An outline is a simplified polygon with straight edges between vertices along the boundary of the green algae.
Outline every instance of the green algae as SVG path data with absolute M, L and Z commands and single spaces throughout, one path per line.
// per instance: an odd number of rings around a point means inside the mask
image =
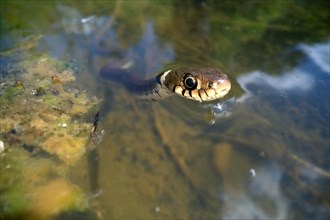
M 63 69 L 71 66 L 45 55 L 41 55 L 38 59 L 24 59 L 16 63 L 13 70 L 18 71 L 22 70 L 23 74 L 12 76 L 10 74 L 2 79 L 1 93 L 3 94 L 0 99 L 2 105 L 1 110 L 2 119 L 0 123 L 2 138 L 4 142 L 8 141 L 7 137 L 11 130 L 17 130 L 21 131 L 15 138 L 19 139 L 20 143 L 30 144 L 34 145 L 43 150 L 58 157 L 65 162 L 69 164 L 74 164 L 84 154 L 86 145 L 89 137 L 88 134 L 92 124 L 84 122 L 84 118 L 82 116 L 89 112 L 91 107 L 95 110 L 99 105 L 99 100 L 95 97 L 88 97 L 87 93 L 76 88 L 72 89 L 68 83 L 75 80 L 74 71 L 69 68 Z M 65 145 L 66 141 L 57 140 L 62 138 L 72 144 Z M 58 73 L 58 66 L 64 67 Z M 21 86 L 14 86 L 19 81 Z M 11 79 L 11 81 L 6 81 L 6 79 Z M 73 155 L 68 154 L 70 151 Z
M 9 148 L 5 153 L 1 154 L 0 167 L 1 176 L 0 181 L 0 211 L 0 218 L 12 219 L 23 216 L 23 219 L 46 219 L 63 211 L 74 210 L 83 210 L 87 208 L 86 199 L 84 195 L 79 188 L 65 179 L 65 174 L 63 164 L 57 164 L 50 160 L 43 158 L 33 158 L 29 153 L 17 148 Z
M 17 219 L 48 219 L 65 212 L 87 210 L 86 197 L 79 187 L 72 183 L 65 177 L 70 167 L 80 160 L 85 153 L 89 141 L 92 122 L 85 122 L 86 115 L 99 108 L 100 100 L 91 96 L 86 92 L 73 87 L 70 83 L 74 81 L 76 70 L 71 62 L 60 61 L 51 57 L 46 54 L 32 53 L 32 46 L 19 48 L 19 43 L 15 50 L 9 50 L 1 54 L 2 57 L 20 57 L 2 69 L 0 95 L 0 138 L 5 148 L 0 154 L 0 218 Z M 23 45 L 36 45 L 36 42 L 27 43 Z M 38 40 L 40 37 L 30 39 Z
M 6 102 L 2 100 L 1 99 L 1 104 L 5 104 L 14 100 L 12 99 L 15 99 L 15 97 L 19 96 L 24 94 L 24 90 L 23 88 L 19 88 L 15 87 L 11 86 L 13 87 L 9 87 L 5 93 L 3 98 L 9 102 L 7 102 Z

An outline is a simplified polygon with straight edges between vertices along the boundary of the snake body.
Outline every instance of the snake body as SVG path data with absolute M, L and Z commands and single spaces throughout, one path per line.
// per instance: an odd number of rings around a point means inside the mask
M 106 65 L 101 69 L 100 74 L 101 77 L 116 81 L 124 85 L 127 90 L 144 100 L 152 100 L 154 101 L 166 98 L 172 95 L 176 94 L 185 98 L 201 102 L 206 101 L 212 101 L 224 97 L 229 91 L 231 87 L 230 81 L 227 75 L 223 73 L 217 68 L 205 67 L 194 67 L 173 69 L 162 72 L 155 77 L 147 80 L 140 79 L 125 69 L 118 68 L 114 68 L 108 65 Z

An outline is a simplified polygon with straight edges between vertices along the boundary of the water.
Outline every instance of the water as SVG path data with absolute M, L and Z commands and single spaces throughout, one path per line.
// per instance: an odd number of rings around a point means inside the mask
M 102 98 L 101 119 L 99 126 L 100 145 L 71 169 L 67 178 L 81 188 L 88 197 L 89 209 L 103 219 L 186 219 L 201 218 L 242 219 L 324 219 L 330 218 L 329 205 L 329 172 L 330 53 L 330 35 L 328 26 L 329 4 L 325 1 L 283 1 L 271 2 L 250 1 L 243 3 L 236 1 L 183 1 L 163 2 L 159 1 L 87 2 L 79 4 L 70 1 L 41 3 L 32 1 L 28 3 L 16 2 L 7 2 L 2 6 L 1 29 L 1 50 L 10 49 L 14 42 L 20 41 L 36 32 L 42 36 L 35 50 L 46 52 L 62 60 L 71 60 L 77 67 L 77 85 Z M 161 102 L 141 103 L 129 94 L 121 85 L 105 81 L 98 76 L 99 68 L 108 63 L 132 65 L 133 73 L 146 78 L 154 76 L 157 72 L 180 65 L 202 64 L 215 65 L 230 75 L 234 87 L 225 99 L 206 104 L 197 103 L 177 97 L 172 97 Z M 9 12 L 22 15 L 15 18 Z

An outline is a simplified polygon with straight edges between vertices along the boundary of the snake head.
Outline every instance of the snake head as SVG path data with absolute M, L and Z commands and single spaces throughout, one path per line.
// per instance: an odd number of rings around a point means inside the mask
M 197 67 L 199 68 L 183 68 L 171 70 L 164 72 L 160 77 L 162 85 L 166 87 L 170 90 L 183 97 L 201 102 L 204 101 L 212 101 L 223 97 L 229 92 L 231 88 L 231 84 L 229 79 L 227 75 L 223 73 L 217 68 L 211 68 L 207 67 L 203 68 Z

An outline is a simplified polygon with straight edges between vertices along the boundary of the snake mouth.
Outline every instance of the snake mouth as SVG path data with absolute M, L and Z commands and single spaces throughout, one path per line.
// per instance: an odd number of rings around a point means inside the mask
M 215 89 L 217 94 L 218 94 L 221 99 L 223 97 L 230 91 L 231 87 L 231 83 L 227 75 L 225 74 L 221 74 L 221 80 L 220 78 L 217 82 L 216 88 L 213 89 Z
M 217 81 L 213 82 L 209 82 L 209 86 L 212 85 L 210 88 L 206 89 L 196 89 L 198 90 L 197 93 L 192 93 L 191 99 L 193 99 L 200 102 L 205 101 L 211 101 L 222 98 L 226 95 L 227 95 L 231 88 L 231 84 L 228 78 L 228 77 L 225 79 L 221 79 Z M 198 92 L 198 96 L 197 94 Z
M 201 86 L 200 90 L 204 89 L 204 93 L 205 95 L 203 97 L 203 92 L 199 91 L 199 97 L 192 97 L 196 100 L 201 102 L 204 101 L 212 101 L 216 99 L 222 98 L 226 95 L 227 95 L 231 88 L 231 83 L 227 75 L 223 73 L 216 69 L 211 69 L 213 70 L 202 75 L 203 76 L 201 80 Z
M 231 84 L 228 78 L 226 80 L 222 80 L 216 89 L 216 93 L 220 96 L 218 97 L 221 98 L 228 94 L 228 92 L 229 92 L 231 88 Z

